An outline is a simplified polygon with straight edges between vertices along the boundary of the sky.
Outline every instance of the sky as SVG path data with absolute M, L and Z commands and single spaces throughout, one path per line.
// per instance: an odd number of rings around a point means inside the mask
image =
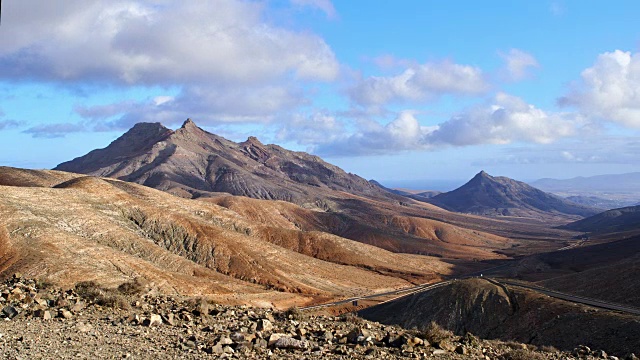
M 420 188 L 467 180 L 480 171 L 527 181 L 546 177 L 559 178 L 640 171 L 640 26 L 640 2 L 615 0 L 458 1 L 308 0 L 243 1 L 235 0 L 189 1 L 159 0 L 4 0 L 0 28 L 0 165 L 28 168 L 48 168 L 107 145 L 138 122 L 158 122 L 175 129 L 187 118 L 209 131 L 239 142 L 254 134 L 262 141 L 318 155 L 348 171 L 387 185 Z

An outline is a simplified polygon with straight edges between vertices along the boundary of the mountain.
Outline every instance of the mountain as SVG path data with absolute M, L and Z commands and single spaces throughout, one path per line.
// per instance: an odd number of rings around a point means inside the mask
M 608 233 L 640 230 L 640 206 L 633 206 L 610 210 L 604 212 L 563 226 L 564 229 L 585 232 Z
M 542 347 L 546 345 L 569 351 L 576 348 L 576 344 L 588 344 L 591 348 L 604 349 L 607 353 L 625 356 L 640 347 L 640 324 L 636 317 L 605 310 L 597 310 L 578 304 L 553 298 L 521 288 L 507 286 L 489 279 L 473 278 L 453 282 L 429 291 L 418 292 L 359 311 L 358 315 L 368 320 L 388 325 L 397 325 L 429 334 L 438 334 L 434 323 L 461 336 L 473 334 L 482 338 L 509 340 Z M 519 356 L 499 357 L 505 359 L 540 359 L 525 353 Z
M 452 272 L 452 265 L 434 257 L 395 253 L 321 231 L 301 230 L 306 213 L 319 213 L 288 203 L 235 197 L 240 200 L 233 208 L 220 206 L 213 202 L 185 199 L 147 187 L 108 178 L 101 178 L 56 171 L 39 171 L 0 167 L 0 276 L 6 278 L 17 272 L 31 278 L 39 278 L 68 288 L 80 281 L 93 280 L 102 286 L 115 287 L 138 277 L 154 285 L 160 292 L 190 295 L 206 295 L 224 302 L 289 305 L 386 290 L 434 280 Z M 278 207 L 287 208 L 296 218 L 278 212 Z M 262 221 L 255 220 L 256 210 Z M 227 196 L 226 201 L 231 202 L 233 197 Z M 242 199 L 252 201 L 248 206 Z
M 594 193 L 620 193 L 624 192 L 640 194 L 640 171 L 633 173 L 600 175 L 588 177 L 578 177 L 562 180 L 546 178 L 532 182 L 531 185 L 545 191 L 561 193 L 581 193 L 585 194 Z
M 585 206 L 573 203 L 551 194 L 543 192 L 524 183 L 504 177 L 493 177 L 482 171 L 467 183 L 455 190 L 435 196 L 426 201 L 451 211 L 492 216 L 507 216 L 541 218 L 553 216 L 588 216 L 596 214 L 598 210 Z
M 572 196 L 567 196 L 566 199 L 575 203 L 592 207 L 601 209 L 606 210 L 624 207 L 636 205 L 640 205 L 637 201 L 621 200 L 611 199 L 595 196 L 574 195 Z
M 374 180 L 370 180 L 370 183 L 380 187 L 389 192 L 405 197 L 411 198 L 420 201 L 431 198 L 437 195 L 442 193 L 441 191 L 429 190 L 417 190 L 388 188 L 378 182 Z
M 346 172 L 341 169 L 307 153 L 290 151 L 276 145 L 264 145 L 256 137 L 250 137 L 244 142 L 236 143 L 205 131 L 188 118 L 179 130 L 173 131 L 158 123 L 139 123 L 104 149 L 98 149 L 78 158 L 58 165 L 55 170 L 113 178 L 141 184 L 188 198 L 206 197 L 216 193 L 227 193 L 261 199 L 282 200 L 314 207 L 327 207 L 322 201 L 327 194 L 344 191 L 360 196 L 389 199 L 400 198 L 362 178 Z

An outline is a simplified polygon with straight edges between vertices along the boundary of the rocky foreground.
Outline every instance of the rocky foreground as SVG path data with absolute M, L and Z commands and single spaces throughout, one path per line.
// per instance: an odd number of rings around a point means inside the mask
M 126 283 L 115 289 L 104 289 L 90 282 L 79 283 L 73 290 L 61 290 L 17 275 L 0 286 L 2 310 L 0 316 L 0 353 L 3 358 L 16 359 L 49 358 L 157 358 L 299 359 L 385 359 L 410 358 L 473 359 L 618 359 L 601 351 L 595 351 L 583 346 L 576 348 L 573 353 L 560 352 L 553 348 L 537 348 L 523 344 L 481 340 L 469 333 L 461 337 L 432 324 L 421 330 L 409 330 L 367 321 L 354 316 L 331 317 L 306 314 L 296 309 L 277 311 L 271 309 L 218 305 L 202 299 L 183 298 L 153 294 L 137 282 Z M 631 353 L 627 359 L 638 359 Z

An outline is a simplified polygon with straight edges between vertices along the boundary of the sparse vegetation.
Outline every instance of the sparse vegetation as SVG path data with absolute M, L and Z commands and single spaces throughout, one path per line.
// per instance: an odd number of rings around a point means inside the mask
M 125 297 L 116 289 L 107 289 L 100 286 L 95 281 L 83 281 L 75 284 L 75 290 L 78 295 L 87 301 L 92 302 L 101 306 L 113 308 L 126 309 L 124 310 L 131 308 Z
M 453 336 L 453 332 L 442 327 L 434 321 L 431 321 L 426 327 L 423 331 L 423 335 L 429 342 L 433 343 L 437 343 L 441 341 L 449 338 Z
M 41 278 L 36 281 L 36 285 L 38 289 L 46 290 L 54 287 L 54 283 L 53 283 L 48 280 L 44 278 Z
M 296 306 L 292 306 L 285 310 L 283 314 L 286 318 L 294 320 L 302 320 L 305 316 L 301 310 Z
M 504 354 L 499 357 L 500 360 L 542 360 L 546 358 L 543 355 L 527 349 L 514 349 L 510 350 Z
M 359 324 L 364 322 L 364 320 L 353 312 L 349 312 L 341 315 L 340 318 L 341 321 L 355 324 Z
M 142 293 L 144 290 L 144 286 L 141 282 L 140 279 L 137 278 L 133 280 L 120 284 L 117 289 L 121 294 L 126 295 L 136 295 Z

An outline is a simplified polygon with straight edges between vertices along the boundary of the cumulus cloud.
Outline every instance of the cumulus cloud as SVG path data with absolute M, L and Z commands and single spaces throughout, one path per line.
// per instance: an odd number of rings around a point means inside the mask
M 280 128 L 275 136 L 278 141 L 293 142 L 304 145 L 311 144 L 317 144 L 323 142 L 330 142 L 335 140 L 344 133 L 344 124 L 336 119 L 334 116 L 326 112 L 316 112 L 309 115 L 295 114 L 290 121 Z
M 549 143 L 561 138 L 575 135 L 581 127 L 586 125 L 586 120 L 572 113 L 549 113 L 527 103 L 520 98 L 499 92 L 491 105 L 475 107 L 454 116 L 449 120 L 441 124 L 438 129 L 429 135 L 429 142 L 436 144 L 447 144 L 459 146 L 482 144 L 506 144 L 518 141 L 540 143 Z
M 429 146 L 425 139 L 435 128 L 429 127 L 421 126 L 415 116 L 414 111 L 403 111 L 395 119 L 384 126 L 376 123 L 368 123 L 366 127 L 353 134 L 346 136 L 342 136 L 332 141 L 323 141 L 314 149 L 318 154 L 329 156 L 351 156 L 374 155 L 410 150 L 423 149 Z
M 294 4 L 300 6 L 306 6 L 319 9 L 325 13 L 328 18 L 332 19 L 336 18 L 337 14 L 335 8 L 330 0 L 289 0 Z
M 0 77 L 7 79 L 31 77 L 40 80 L 69 81 L 99 81 L 122 84 L 172 85 L 178 83 L 238 82 L 251 84 L 291 74 L 300 79 L 331 80 L 337 75 L 338 67 L 333 52 L 321 38 L 307 33 L 299 33 L 269 25 L 261 20 L 262 8 L 259 4 L 232 0 L 221 0 L 213 2 L 194 2 L 150 0 L 83 1 L 55 0 L 44 4 L 35 0 L 6 3 L 5 13 L 12 13 L 3 22 L 3 36 L 0 41 Z
M 0 81 L 38 81 L 73 86 L 92 84 L 120 86 L 174 87 L 182 90 L 174 99 L 164 98 L 162 104 L 136 104 L 149 110 L 164 110 L 156 113 L 145 113 L 146 118 L 161 118 L 171 111 L 180 114 L 179 119 L 206 113 L 211 121 L 243 121 L 269 115 L 288 107 L 305 103 L 301 85 L 307 82 L 335 80 L 340 67 L 331 48 L 319 37 L 308 32 L 299 32 L 276 26 L 264 20 L 264 3 L 233 0 L 190 2 L 171 0 L 118 0 L 106 2 L 95 0 L 52 0 L 44 3 L 34 0 L 5 3 L 5 14 L 11 14 L 3 19 L 3 35 L 0 39 Z M 104 115 L 132 108 L 131 103 L 105 104 L 103 108 L 78 109 L 92 120 Z M 302 1 L 329 10 L 330 1 Z M 130 111 L 122 115 L 123 123 L 140 111 Z M 195 111 L 190 107 L 200 100 Z
M 571 113 L 549 113 L 527 103 L 520 98 L 499 92 L 491 104 L 473 107 L 452 117 L 439 125 L 430 127 L 420 125 L 413 112 L 407 111 L 400 113 L 396 119 L 384 126 L 371 127 L 329 142 L 319 143 L 315 151 L 324 155 L 369 155 L 402 151 L 432 149 L 443 146 L 465 146 L 485 144 L 507 144 L 517 142 L 545 144 L 586 131 L 589 124 L 584 118 Z
M 530 76 L 532 68 L 538 68 L 539 64 L 533 55 L 518 49 L 512 49 L 507 53 L 499 53 L 505 62 L 504 77 L 511 81 L 516 81 L 524 79 Z
M 398 103 L 416 101 L 432 100 L 442 95 L 449 94 L 463 95 L 467 94 L 479 94 L 485 92 L 489 87 L 482 70 L 474 66 L 457 64 L 450 61 L 428 63 L 412 65 L 396 76 L 374 76 L 361 79 L 353 86 L 348 91 L 351 100 L 359 105 L 370 106 L 383 106 L 389 103 Z
M 640 53 L 633 53 L 617 50 L 609 52 L 599 55 L 594 65 L 582 71 L 580 81 L 573 85 L 568 94 L 558 100 L 559 104 L 565 106 L 574 106 L 587 115 L 615 122 L 628 127 L 640 128 Z

